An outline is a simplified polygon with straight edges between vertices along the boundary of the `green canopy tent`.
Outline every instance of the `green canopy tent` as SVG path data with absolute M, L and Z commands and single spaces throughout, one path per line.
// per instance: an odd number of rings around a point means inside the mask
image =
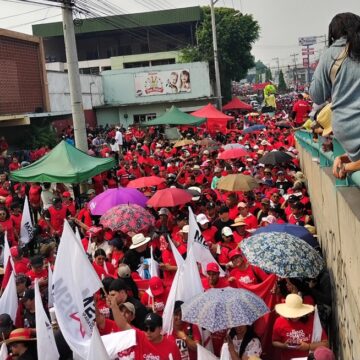
M 80 183 L 100 173 L 110 169 L 116 165 L 114 158 L 98 158 L 90 156 L 64 141 L 61 141 L 58 145 L 47 154 L 32 164 L 26 167 L 10 173 L 10 178 L 15 181 L 22 182 L 48 182 L 71 183 Z
M 161 125 L 178 126 L 184 125 L 185 126 L 196 126 L 200 125 L 206 121 L 206 118 L 201 118 L 190 115 L 181 111 L 176 107 L 172 106 L 170 110 L 163 115 L 159 117 L 142 124 L 140 126 L 157 126 Z

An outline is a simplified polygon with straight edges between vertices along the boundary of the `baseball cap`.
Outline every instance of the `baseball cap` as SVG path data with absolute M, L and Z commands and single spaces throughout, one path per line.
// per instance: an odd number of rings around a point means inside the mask
M 70 192 L 66 191 L 62 193 L 62 196 L 65 197 L 71 197 L 71 196 Z
M 247 207 L 247 204 L 244 202 L 239 202 L 237 206 L 239 208 L 243 208 Z
M 35 297 L 35 293 L 33 288 L 30 288 L 26 290 L 23 296 L 22 300 L 24 301 L 29 300 L 33 300 Z
M 87 192 L 87 195 L 95 194 L 97 192 L 93 189 L 89 189 Z
M 8 330 L 12 328 L 13 324 L 13 322 L 9 314 L 5 313 L 4 313 L 0 315 L 0 334 L 7 331 Z
M 162 280 L 159 277 L 155 276 L 156 277 L 152 277 L 149 281 L 149 285 L 151 292 L 153 296 L 157 296 L 161 295 L 164 291 L 164 288 Z
M 318 347 L 314 352 L 315 360 L 335 360 L 335 356 L 333 352 L 328 348 L 321 346 L 322 347 Z
M 125 308 L 129 311 L 130 311 L 134 316 L 136 312 L 135 307 L 132 303 L 128 302 L 126 302 L 120 305 L 120 309 Z
M 238 256 L 242 256 L 242 253 L 240 249 L 238 248 L 233 249 L 232 251 L 230 251 L 228 255 L 229 259 L 233 259 L 231 258 Z
M 163 322 L 161 316 L 155 313 L 150 313 L 145 316 L 144 324 L 145 326 L 156 327 L 162 327 Z
M 225 237 L 232 236 L 233 234 L 233 230 L 232 232 L 231 228 L 227 227 L 224 227 L 221 232 L 222 235 L 227 236 Z
M 185 233 L 189 233 L 189 225 L 184 225 L 182 229 L 181 228 L 180 232 Z
M 169 210 L 166 208 L 161 208 L 159 212 L 157 213 L 160 215 L 167 215 L 168 217 L 169 213 Z
M 122 279 L 125 278 L 130 278 L 131 276 L 131 270 L 129 266 L 125 264 L 120 264 L 119 268 L 118 269 L 118 277 Z
M 197 214 L 196 221 L 201 225 L 206 225 L 204 224 L 209 223 L 209 221 L 206 215 L 204 214 L 199 214 L 198 216 Z
M 206 272 L 212 271 L 210 272 L 215 272 L 219 273 L 220 272 L 219 265 L 215 263 L 208 263 L 206 268 Z

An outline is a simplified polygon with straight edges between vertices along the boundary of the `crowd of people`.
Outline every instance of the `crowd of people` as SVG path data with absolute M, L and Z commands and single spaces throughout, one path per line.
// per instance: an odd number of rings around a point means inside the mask
M 271 324 L 272 344 L 268 347 L 253 326 L 241 326 L 214 333 L 205 341 L 201 328 L 182 320 L 181 308 L 182 302 L 177 301 L 174 308 L 172 335 L 162 334 L 162 317 L 170 289 L 177 270 L 177 263 L 168 240 L 170 237 L 181 255 L 186 258 L 189 229 L 189 216 L 187 205 L 191 206 L 207 246 L 216 261 L 207 264 L 206 269 L 201 274 L 203 289 L 230 287 L 239 288 L 263 283 L 270 275 L 247 261 L 238 245 L 258 228 L 274 224 L 294 224 L 315 232 L 306 178 L 300 170 L 292 127 L 277 126 L 283 114 L 273 115 L 267 114 L 238 117 L 226 134 L 222 133 L 208 134 L 206 127 L 181 129 L 188 145 L 176 147 L 166 138 L 161 128 L 130 128 L 126 130 L 121 127 L 98 128 L 88 132 L 89 155 L 116 158 L 118 167 L 92 178 L 85 193 L 75 197 L 73 187 L 68 184 L 13 183 L 7 175 L 25 165 L 15 156 L 2 157 L 0 176 L 0 231 L 3 243 L 5 230 L 16 274 L 16 282 L 20 306 L 14 322 L 7 314 L 0 315 L 0 330 L 13 355 L 20 359 L 36 359 L 33 337 L 36 331 L 33 282 L 38 278 L 44 305 L 48 300 L 47 286 L 48 276 L 47 265 L 54 267 L 57 249 L 65 219 L 80 231 L 84 248 L 103 284 L 106 293 L 96 294 L 96 323 L 101 335 L 133 328 L 136 332 L 138 345 L 119 355 L 119 359 L 139 359 L 151 353 L 154 359 L 196 359 L 197 343 L 208 347 L 208 339 L 215 355 L 235 359 L 253 359 L 257 358 L 289 360 L 298 357 L 307 357 L 317 359 L 333 359 L 326 333 L 329 327 L 331 300 L 329 276 L 325 269 L 316 279 L 297 278 L 277 279 L 275 292 L 277 297 L 276 320 Z M 173 187 L 193 190 L 193 198 L 189 204 L 169 208 L 147 209 L 157 220 L 155 226 L 146 233 L 125 233 L 105 228 L 99 223 L 99 217 L 92 215 L 88 201 L 108 189 L 128 186 L 129 181 L 146 176 L 156 176 L 164 180 L 158 185 L 139 189 L 149 198 L 158 190 Z M 229 174 L 251 175 L 259 185 L 251 191 L 224 191 L 216 188 L 220 179 Z M 25 196 L 28 197 L 35 228 L 33 240 L 24 248 L 20 241 L 20 224 Z M 248 155 L 228 160 L 219 160 L 219 156 L 229 144 L 241 145 Z M 258 159 L 275 150 L 287 153 L 291 160 L 264 166 Z M 314 305 L 317 305 L 324 330 L 320 341 L 312 342 Z M 146 261 L 150 258 L 150 244 L 160 268 L 160 276 L 149 278 Z M 62 359 L 71 359 L 71 352 L 57 330 L 57 342 Z M 297 126 L 305 121 L 311 106 L 303 112 L 297 104 L 292 115 Z M 262 124 L 265 130 L 243 133 L 244 124 Z M 71 143 L 73 135 L 71 127 L 63 132 L 66 140 Z M 139 285 L 144 278 L 148 280 L 148 290 Z M 226 276 L 219 276 L 222 269 Z M 139 274 L 139 268 L 146 270 Z

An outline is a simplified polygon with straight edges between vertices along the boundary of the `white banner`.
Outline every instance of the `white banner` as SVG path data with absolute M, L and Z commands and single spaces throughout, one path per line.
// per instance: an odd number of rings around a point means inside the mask
M 16 286 L 15 274 L 14 271 L 12 271 L 5 289 L 0 299 L 0 314 L 5 313 L 6 313 L 10 316 L 13 321 L 14 322 L 15 322 L 18 306 L 18 300 Z
M 33 226 L 31 217 L 30 212 L 28 200 L 27 195 L 25 198 L 22 216 L 21 223 L 20 235 L 20 239 L 21 243 L 26 244 L 30 242 L 32 240 L 33 236 Z
M 127 356 L 123 356 L 119 355 L 123 352 L 127 352 L 125 351 L 137 345 L 136 336 L 136 331 L 132 329 L 129 330 L 112 333 L 108 335 L 105 335 L 101 337 L 103 343 L 106 349 L 107 353 L 111 360 L 130 360 L 134 357 Z M 102 359 L 101 357 L 97 357 L 98 360 Z
M 219 358 L 217 357 L 212 353 L 208 351 L 208 350 L 201 346 L 202 345 L 197 344 L 197 359 L 200 360 L 219 360 Z
M 50 263 L 48 263 L 48 307 L 50 308 L 54 306 L 54 298 L 52 289 L 53 281 L 53 272 L 52 272 Z
M 138 97 L 169 94 L 190 93 L 191 91 L 190 73 L 189 69 L 176 69 L 178 70 L 159 71 L 155 71 L 139 73 L 135 74 L 134 78 L 136 95 Z
M 56 344 L 52 327 L 50 322 L 44 309 L 41 297 L 39 288 L 38 279 L 35 279 L 35 314 L 36 328 L 37 348 L 38 360 L 55 360 L 60 358 L 59 353 Z
M 1 345 L 0 354 L 0 360 L 7 360 L 9 355 L 8 356 L 8 351 L 6 343 L 5 342 Z
M 93 267 L 89 261 L 82 245 L 75 235 L 67 221 L 65 221 L 55 264 L 55 269 L 53 275 L 53 283 L 54 305 L 57 320 L 60 328 L 65 339 L 72 351 L 85 360 L 88 354 L 95 316 L 95 307 L 93 296 L 102 286 L 101 282 Z
M 202 267 L 203 274 L 206 274 L 206 267 L 208 263 L 217 263 L 210 251 L 209 247 L 208 247 L 197 223 L 191 207 L 189 207 L 189 228 L 188 243 L 187 247 L 188 251 L 192 246 L 194 250 L 194 254 L 196 261 L 200 263 Z M 225 272 L 221 268 L 219 264 L 220 276 L 225 276 Z

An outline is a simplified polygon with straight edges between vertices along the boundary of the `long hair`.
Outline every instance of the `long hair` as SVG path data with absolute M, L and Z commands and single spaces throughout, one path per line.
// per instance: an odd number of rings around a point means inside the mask
M 348 53 L 350 58 L 356 61 L 360 61 L 360 16 L 348 12 L 338 14 L 333 18 L 329 25 L 328 38 L 329 46 L 331 46 L 334 42 L 342 37 L 345 37 L 348 44 Z

